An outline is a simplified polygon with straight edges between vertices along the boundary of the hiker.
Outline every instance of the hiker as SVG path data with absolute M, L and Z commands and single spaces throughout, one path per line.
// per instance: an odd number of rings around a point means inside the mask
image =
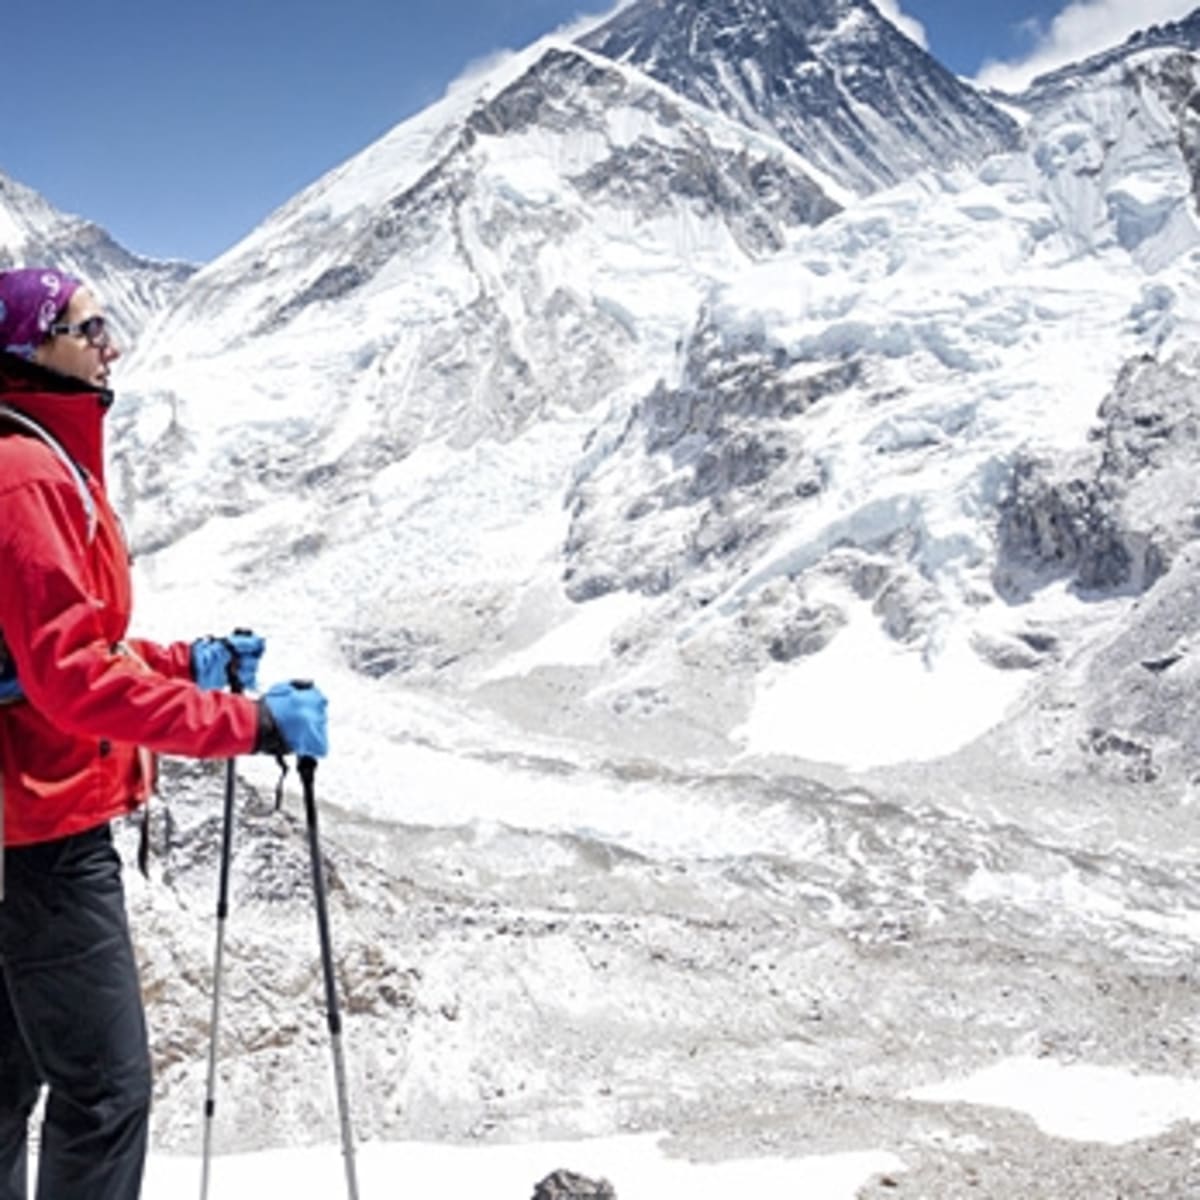
M 96 298 L 80 281 L 56 269 L 0 270 L 0 649 L 7 660 L 0 689 L 0 786 L 3 790 L 3 898 L 0 902 L 0 1200 L 27 1200 L 27 1124 L 42 1085 L 48 1088 L 40 1147 L 36 1200 L 136 1200 L 141 1188 L 152 1086 L 145 1022 L 110 820 L 138 809 L 153 788 L 153 753 L 227 759 L 251 752 L 325 754 L 326 699 L 312 686 L 280 684 L 258 699 L 217 689 L 234 680 L 252 686 L 263 639 L 247 634 L 162 645 L 126 637 L 132 599 L 128 552 L 105 493 L 103 428 L 110 403 L 109 371 L 120 353 Z

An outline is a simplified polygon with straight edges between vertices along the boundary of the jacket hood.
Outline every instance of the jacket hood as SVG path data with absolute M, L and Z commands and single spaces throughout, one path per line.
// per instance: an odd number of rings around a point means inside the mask
M 104 418 L 113 401 L 113 392 L 64 375 L 7 353 L 0 352 L 0 402 L 19 410 L 42 426 L 58 441 L 77 464 L 103 483 L 104 461 Z

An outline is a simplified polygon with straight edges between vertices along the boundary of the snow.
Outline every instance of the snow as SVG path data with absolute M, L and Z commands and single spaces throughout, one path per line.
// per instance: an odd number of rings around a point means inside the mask
M 1023 693 L 1025 683 L 1017 672 L 1000 672 L 986 665 L 957 633 L 930 663 L 919 650 L 903 647 L 888 638 L 865 605 L 854 608 L 852 619 L 822 654 L 778 670 L 761 683 L 749 720 L 733 733 L 749 754 L 792 755 L 812 761 L 835 762 L 856 771 L 897 761 L 919 761 L 940 757 L 987 731 Z
M 0 244 L 13 245 L 19 245 L 24 239 L 25 231 L 17 221 L 15 212 L 10 208 L 0 206 Z
M 575 610 L 560 624 L 554 626 L 530 646 L 513 654 L 484 678 L 497 678 L 526 673 L 541 666 L 552 665 L 596 666 L 605 662 L 611 651 L 611 638 L 621 622 L 636 615 L 642 605 L 638 598 L 624 593 L 615 593 Z
M 370 1143 L 356 1147 L 357 1176 L 363 1200 L 395 1194 L 437 1194 L 452 1197 L 525 1196 L 541 1178 L 560 1168 L 611 1182 L 621 1200 L 660 1200 L 665 1196 L 687 1196 L 691 1200 L 722 1200 L 745 1195 L 803 1196 L 808 1200 L 852 1200 L 870 1179 L 881 1174 L 903 1176 L 904 1158 L 883 1148 L 789 1159 L 773 1157 L 731 1159 L 717 1163 L 698 1163 L 671 1156 L 663 1134 L 645 1134 L 584 1141 L 491 1146 Z M 1016 1055 L 969 1075 L 913 1089 L 908 1097 L 922 1103 L 975 1105 L 1007 1109 L 1030 1117 L 1044 1133 L 1055 1138 L 1120 1145 L 1162 1134 L 1178 1121 L 1200 1121 L 1200 1081 L 1132 1072 L 1121 1068 Z M 269 1190 L 280 1190 L 294 1200 L 327 1200 L 346 1191 L 345 1171 L 339 1146 L 311 1146 L 213 1158 L 211 1188 L 225 1200 L 255 1200 Z M 147 1168 L 144 1200 L 167 1200 L 197 1187 L 201 1167 L 197 1158 L 153 1154 Z
M 972 634 L 1004 623 L 1004 612 L 978 604 L 997 484 L 1016 448 L 1054 456 L 1083 446 L 1118 368 L 1131 357 L 1197 336 L 1200 312 L 1191 258 L 1200 238 L 1172 171 L 1145 169 L 1155 108 L 1137 122 L 1113 96 L 1072 104 L 1033 123 L 1031 153 L 997 157 L 979 171 L 922 177 L 854 205 L 770 261 L 749 266 L 722 225 L 682 215 L 650 221 L 614 211 L 602 236 L 563 244 L 522 261 L 544 295 L 563 287 L 618 317 L 629 337 L 629 380 L 651 380 L 705 298 L 724 339 L 767 340 L 814 367 L 852 357 L 874 364 L 863 390 L 808 412 L 804 437 L 830 484 L 681 634 L 682 643 L 731 615 L 771 579 L 801 575 L 838 544 L 872 546 L 909 530 L 918 534 L 911 563 L 935 592 L 929 636 L 911 645 L 889 638 L 868 606 L 845 603 L 847 624 L 820 654 L 760 673 L 751 707 L 735 735 L 746 754 L 788 754 L 860 768 L 947 754 L 992 727 L 1020 698 L 1027 677 L 990 666 L 972 649 Z M 510 440 L 456 444 L 473 410 L 441 408 L 415 372 L 423 337 L 469 301 L 483 276 L 498 282 L 505 266 L 480 230 L 469 234 L 473 274 L 426 248 L 349 303 L 349 326 L 315 310 L 259 345 L 173 366 L 170 414 L 185 427 L 195 449 L 181 466 L 176 494 L 197 505 L 222 488 L 228 459 L 248 438 L 245 410 L 288 412 L 291 441 L 311 440 L 329 464 L 384 425 L 412 449 L 369 479 L 360 501 L 328 516 L 314 502 L 270 501 L 255 515 L 215 518 L 149 560 L 142 618 L 152 632 L 241 605 L 236 620 L 304 629 L 323 611 L 357 629 L 387 625 L 393 597 L 422 593 L 435 603 L 479 581 L 546 594 L 567 527 L 560 500 L 596 416 L 587 412 L 535 422 Z M 495 142 L 477 178 L 483 209 L 567 204 L 562 172 L 582 169 L 603 147 L 648 133 L 648 116 L 617 108 L 581 137 L 563 138 L 538 128 Z M 579 605 L 532 603 L 483 665 L 477 683 L 519 678 L 549 667 L 605 669 L 614 630 L 646 608 L 642 598 L 630 595 Z M 234 596 L 236 559 L 254 559 L 256 544 L 323 525 L 332 542 L 317 569 L 296 568 L 259 613 Z M 527 357 L 534 333 L 517 290 L 497 290 L 515 348 Z M 150 370 L 138 433 L 149 444 L 165 427 L 168 406 L 149 388 Z M 344 677 L 329 645 L 316 664 L 355 712 L 359 685 Z M 1125 136 L 1102 175 L 1090 171 L 1113 123 Z M 434 139 L 432 113 L 404 137 Z M 368 158 L 329 185 L 347 189 Z M 376 183 L 357 182 L 363 201 L 377 199 Z M 640 394 L 631 385 L 613 409 Z M 728 129 L 706 117 L 714 137 Z
M 971 1104 L 1011 1109 L 1028 1115 L 1049 1136 L 1086 1142 L 1101 1142 L 1117 1145 L 1160 1135 L 1177 1122 L 1200 1120 L 1200 1081 L 1137 1073 L 1118 1068 L 1081 1063 L 1063 1064 L 1047 1058 L 1015 1057 L 997 1063 L 967 1077 L 919 1088 L 909 1093 L 914 1099 L 930 1102 Z
M 1199 234 L 1169 113 L 1148 84 L 1131 85 L 1119 69 L 1027 115 L 1028 150 L 995 156 L 976 171 L 929 172 L 861 201 L 839 190 L 847 211 L 815 228 L 793 228 L 786 250 L 751 264 L 724 222 L 669 203 L 656 216 L 602 194 L 590 210 L 574 181 L 613 149 L 648 139 L 690 153 L 702 142 L 803 167 L 780 142 L 701 109 L 634 71 L 549 41 L 455 92 L 301 194 L 198 280 L 228 281 L 217 302 L 200 287 L 188 321 L 163 327 L 137 354 L 127 381 L 140 408 L 122 440 L 136 463 L 173 420 L 187 438 L 172 478 L 171 505 L 148 498 L 130 526 L 151 542 L 176 511 L 208 513 L 229 487 L 230 465 L 291 451 L 280 473 L 293 481 L 387 438 L 395 459 L 373 463 L 347 499 L 332 504 L 302 482 L 292 493 L 248 485 L 240 516 L 225 507 L 141 562 L 140 625 L 153 636 L 218 625 L 223 614 L 267 631 L 276 655 L 327 685 L 340 714 L 338 744 L 378 765 L 377 780 L 355 802 L 376 813 L 391 804 L 388 763 L 413 782 L 448 779 L 453 821 L 481 820 L 487 788 L 478 762 L 450 763 L 454 754 L 487 741 L 464 732 L 480 714 L 435 708 L 423 751 L 390 733 L 411 726 L 411 700 L 354 677 L 338 644 L 345 633 L 438 635 L 473 663 L 454 686 L 488 689 L 572 672 L 600 705 L 632 686 L 665 681 L 623 672 L 611 648 L 627 628 L 652 629 L 654 601 L 631 591 L 573 606 L 561 592 L 571 477 L 606 452 L 608 434 L 661 378 L 673 385 L 688 334 L 703 312 L 735 354 L 740 344 L 772 346 L 814 372 L 848 360 L 864 364 L 863 384 L 806 412 L 802 439 L 826 483 L 714 588 L 713 602 L 653 634 L 685 653 L 741 614 L 772 582 L 804 578 L 841 544 L 868 549 L 912 539 L 903 567 L 926 585 L 919 632 L 897 641 L 868 602 L 833 594 L 845 623 L 820 653 L 757 670 L 731 725 L 742 757 L 791 755 L 861 769 L 946 755 L 990 729 L 1020 702 L 1032 673 L 997 669 L 976 651 L 979 635 L 1003 637 L 1039 613 L 1071 616 L 1072 598 L 1041 596 L 1021 613 L 997 601 L 989 579 L 996 502 L 1014 455 L 1068 456 L 1084 445 L 1121 364 L 1148 351 L 1165 354 L 1200 337 Z M 345 298 L 309 307 L 280 328 L 246 335 L 272 306 L 351 254 L 390 199 L 453 156 L 464 121 L 553 47 L 618 73 L 609 93 L 553 96 L 550 117 L 501 136 L 481 135 L 460 168 L 472 179 L 470 201 Z M 598 346 L 617 363 L 589 401 L 570 372 L 539 380 L 538 412 L 507 411 L 489 396 L 506 355 L 544 369 Z M 533 780 L 529 802 L 499 816 L 528 827 L 570 828 L 604 793 L 576 787 L 561 814 Z M 536 319 L 551 295 L 579 305 L 578 337 L 560 346 Z M 672 839 L 615 814 L 605 833 L 646 848 Z M 471 336 L 462 334 L 463 314 L 484 294 L 496 307 Z M 282 548 L 309 539 L 323 543 L 318 557 L 284 566 Z M 647 475 L 611 473 L 617 492 L 642 495 Z M 685 525 L 662 523 L 661 542 L 688 536 Z M 243 585 L 271 570 L 270 594 Z M 286 631 L 317 629 L 297 651 Z M 508 339 L 490 345 L 486 332 L 502 323 Z M 663 125 L 654 98 L 680 117 Z
M 675 1196 L 698 1200 L 720 1200 L 749 1195 L 802 1195 L 808 1200 L 853 1200 L 862 1184 L 876 1174 L 901 1168 L 900 1160 L 887 1152 L 865 1151 L 794 1159 L 764 1158 L 698 1164 L 667 1155 L 660 1135 L 650 1134 L 582 1142 L 478 1147 L 414 1144 L 361 1146 L 355 1156 L 362 1200 L 394 1195 L 435 1195 L 464 1200 L 468 1197 L 524 1197 L 531 1194 L 536 1183 L 555 1170 L 567 1169 L 592 1178 L 608 1178 L 621 1200 L 655 1200 Z M 210 1187 L 223 1200 L 255 1200 L 275 1190 L 294 1200 L 330 1200 L 348 1190 L 340 1150 L 318 1147 L 214 1158 Z M 188 1193 L 199 1184 L 200 1164 L 196 1159 L 158 1156 L 149 1161 L 143 1200 L 170 1200 Z

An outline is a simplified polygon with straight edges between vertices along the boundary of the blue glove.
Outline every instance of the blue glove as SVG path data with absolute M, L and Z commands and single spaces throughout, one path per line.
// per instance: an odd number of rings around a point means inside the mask
M 237 630 L 227 638 L 204 637 L 193 642 L 191 648 L 191 668 L 194 681 L 202 690 L 215 690 L 236 684 L 235 691 L 256 690 L 258 665 L 265 650 L 265 639 L 247 630 Z
M 291 752 L 299 756 L 324 757 L 328 754 L 327 713 L 328 702 L 323 693 L 311 683 L 302 680 L 273 685 L 261 698 L 260 704 L 267 711 L 274 726 L 274 731 L 260 732 L 259 747 L 266 752 L 279 749 L 269 734 L 275 731 L 284 743 L 284 752 Z

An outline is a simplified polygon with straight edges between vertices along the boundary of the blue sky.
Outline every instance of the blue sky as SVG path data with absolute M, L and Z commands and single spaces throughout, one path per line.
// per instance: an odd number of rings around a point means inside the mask
M 40 192 L 57 207 L 92 218 L 138 254 L 205 261 L 229 246 L 304 186 L 443 94 L 448 83 L 480 60 L 523 45 L 586 14 L 606 12 L 612 0 L 436 0 L 428 6 L 394 0 L 216 0 L 180 4 L 162 0 L 107 0 L 94 19 L 29 10 L 31 27 L 23 39 L 8 26 L 0 88 L 8 113 L 0 128 L 0 171 Z M 1200 0 L 877 0 L 879 7 L 955 72 L 1014 87 L 1036 71 L 1120 41 L 1134 28 L 1184 15 Z M 58 22 L 70 22 L 70 37 L 50 37 Z

